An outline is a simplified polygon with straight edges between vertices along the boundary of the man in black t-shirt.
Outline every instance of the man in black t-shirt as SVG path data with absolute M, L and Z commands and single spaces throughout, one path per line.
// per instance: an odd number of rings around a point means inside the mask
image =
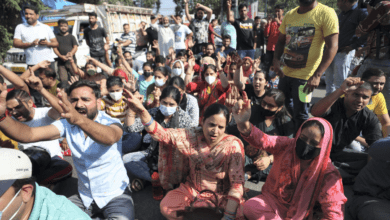
M 330 157 L 335 166 L 339 170 L 343 180 L 350 182 L 367 163 L 368 156 L 360 149 L 351 149 L 351 144 L 354 140 L 363 141 L 365 145 L 369 146 L 382 137 L 382 132 L 380 128 L 379 121 L 374 113 L 366 107 L 370 100 L 373 92 L 371 84 L 366 82 L 361 81 L 359 77 L 348 77 L 339 88 L 329 95 L 317 102 L 311 109 L 311 114 L 317 117 L 321 117 L 329 121 L 333 128 L 333 139 Z M 362 134 L 364 140 L 361 140 L 360 134 Z M 345 98 L 339 98 L 344 94 Z
M 247 13 L 247 8 L 248 8 L 247 4 L 244 3 L 239 5 L 239 13 L 240 17 L 239 19 L 235 19 L 231 15 L 231 13 L 227 13 L 227 20 L 235 27 L 237 34 L 237 51 L 241 58 L 248 57 L 254 59 L 255 52 L 254 43 L 254 35 L 253 30 L 255 26 L 255 25 L 253 20 L 248 18 Z M 227 3 L 228 11 L 232 10 L 231 9 L 231 4 L 232 6 L 231 0 L 228 0 Z
M 255 25 L 254 30 L 255 38 L 254 47 L 256 51 L 255 52 L 255 59 L 256 59 L 263 56 L 264 46 L 265 44 L 264 29 L 266 23 L 264 19 L 263 23 L 262 20 L 259 16 L 256 16 L 255 19 Z
M 53 48 L 54 52 L 58 57 L 57 62 L 58 60 L 58 72 L 60 79 L 60 81 L 65 82 L 69 81 L 68 80 L 68 73 L 74 74 L 71 67 L 70 60 L 73 57 L 74 62 L 77 63 L 75 56 L 75 52 L 76 53 L 78 48 L 78 44 L 75 37 L 71 34 L 70 35 L 68 31 L 69 29 L 67 20 L 61 19 L 58 22 L 59 32 L 56 36 L 56 38 L 59 44 L 58 48 Z
M 151 47 L 153 46 L 153 42 L 154 40 L 158 40 L 158 32 L 154 29 L 153 29 L 150 27 L 149 27 L 145 30 L 147 33 L 148 40 L 149 46 L 152 48 L 150 49 L 156 53 L 156 48 Z M 151 20 L 154 20 L 156 18 L 153 14 L 151 17 Z
M 104 28 L 98 26 L 97 21 L 97 14 L 94 12 L 90 13 L 88 13 L 90 26 L 89 27 L 85 29 L 84 34 L 86 41 L 87 44 L 90 48 L 90 56 L 95 59 L 102 63 L 107 64 L 105 58 L 105 51 L 104 46 L 105 44 L 109 44 L 109 39 Z M 105 40 L 107 42 L 104 42 L 104 38 Z

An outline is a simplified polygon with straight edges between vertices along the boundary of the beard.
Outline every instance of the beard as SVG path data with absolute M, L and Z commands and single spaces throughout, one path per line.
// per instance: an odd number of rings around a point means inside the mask
M 97 107 L 95 108 L 92 109 L 94 110 L 89 110 L 86 108 L 81 108 L 75 107 L 75 110 L 81 114 L 86 114 L 86 117 L 91 120 L 94 120 L 98 112 Z
M 315 0 L 299 0 L 300 5 L 305 6 L 309 6 L 315 2 Z
M 22 104 L 19 110 L 16 114 L 13 114 L 13 117 L 17 120 L 23 122 L 23 121 L 27 121 L 30 117 L 31 111 Z M 21 104 L 21 103 L 18 99 L 19 104 Z M 22 117 L 20 120 L 19 117 L 22 116 Z
M 91 27 L 95 26 L 96 22 L 92 22 L 94 23 L 90 22 L 90 27 Z
M 30 19 L 26 19 L 27 23 L 30 25 L 34 24 L 37 20 L 35 20 L 31 18 Z

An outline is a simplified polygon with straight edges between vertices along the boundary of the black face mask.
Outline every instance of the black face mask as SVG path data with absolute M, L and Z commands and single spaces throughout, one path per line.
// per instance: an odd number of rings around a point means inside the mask
M 154 73 L 152 72 L 144 72 L 143 74 L 146 78 L 152 75 Z
M 296 144 L 296 153 L 298 157 L 299 158 L 303 160 L 309 160 L 313 159 L 319 155 L 322 149 L 314 147 L 308 144 L 299 138 L 298 137 Z
M 268 117 L 274 116 L 276 113 L 276 111 L 271 111 L 267 109 L 264 109 L 260 104 L 261 112 L 262 110 L 262 115 Z

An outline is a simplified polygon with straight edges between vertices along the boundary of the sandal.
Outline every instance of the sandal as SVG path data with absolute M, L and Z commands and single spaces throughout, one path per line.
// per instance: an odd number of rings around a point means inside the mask
M 138 192 L 142 190 L 143 188 L 144 190 L 144 181 L 140 179 L 137 178 L 133 180 L 131 184 L 131 188 L 134 192 Z

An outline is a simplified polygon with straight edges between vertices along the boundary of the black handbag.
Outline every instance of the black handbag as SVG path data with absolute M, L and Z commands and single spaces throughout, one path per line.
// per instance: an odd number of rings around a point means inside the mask
M 224 215 L 224 211 L 223 209 L 218 207 L 218 203 L 219 204 L 217 195 L 212 191 L 210 190 L 202 190 L 197 196 L 191 204 L 187 207 L 185 207 L 185 210 L 177 211 L 177 215 L 178 217 L 183 216 L 183 220 L 221 220 Z M 193 207 L 194 203 L 197 201 L 201 201 L 202 199 L 198 197 L 203 193 L 211 193 L 215 197 L 215 201 L 211 200 L 212 199 L 208 200 L 213 203 L 215 207 L 207 206 L 209 207 Z

